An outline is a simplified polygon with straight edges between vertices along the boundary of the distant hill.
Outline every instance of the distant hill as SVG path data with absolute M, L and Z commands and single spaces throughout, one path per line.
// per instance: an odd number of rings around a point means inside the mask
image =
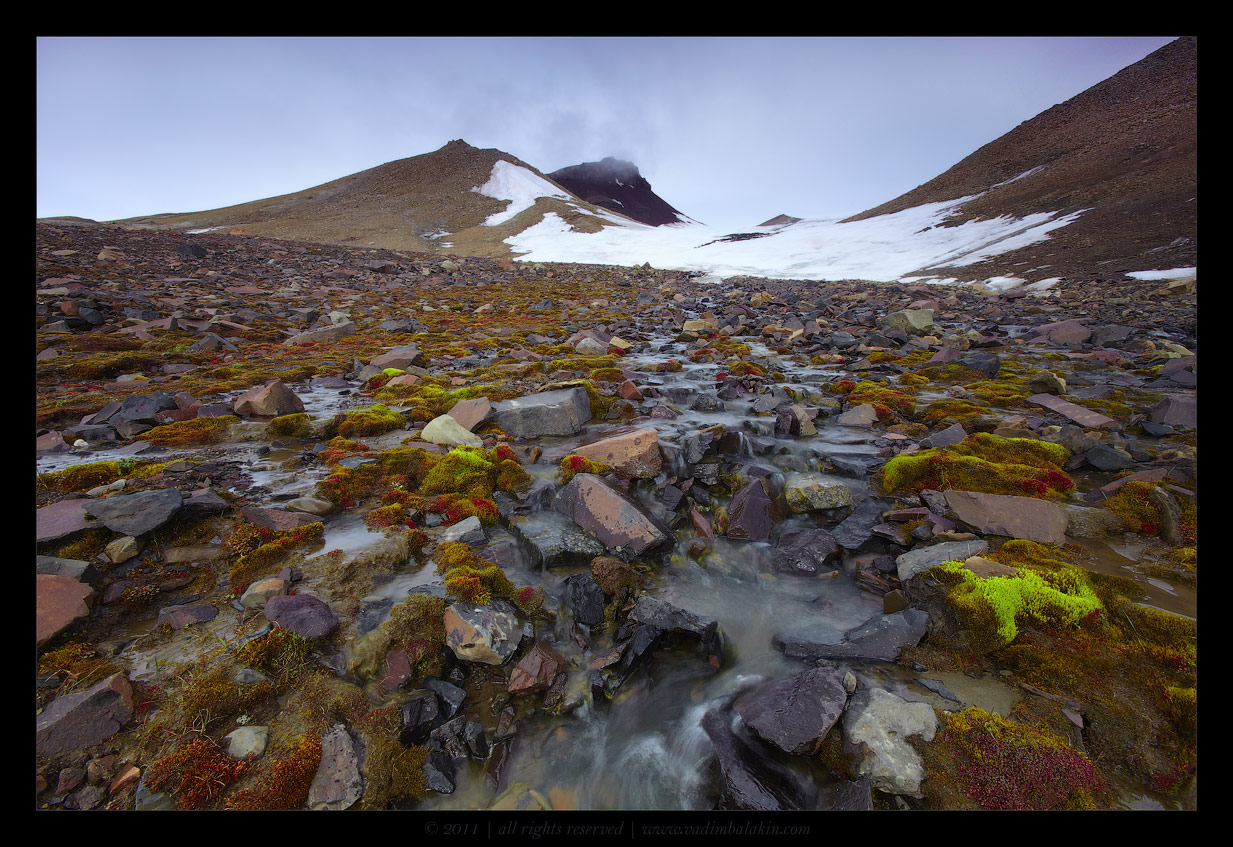
M 218 229 L 273 238 L 464 255 L 509 256 L 511 251 L 502 239 L 539 221 L 547 211 L 554 212 L 579 231 L 593 232 L 618 220 L 611 212 L 576 199 L 531 166 L 500 150 L 476 148 L 459 139 L 433 152 L 391 162 L 301 191 L 209 211 L 143 216 L 112 222 L 131 227 L 190 231 Z M 508 190 L 520 196 L 541 195 L 519 214 L 502 223 L 485 225 L 512 203 L 475 190 L 492 182 L 498 161 L 512 166 L 492 191 Z
M 1011 274 L 1030 278 L 1123 272 L 1151 267 L 1190 267 L 1197 259 L 1197 41 L 1192 37 L 1177 39 L 1106 80 L 1027 121 L 968 156 L 946 172 L 902 196 L 848 219 L 863 220 L 926 204 L 980 194 L 953 213 L 946 225 L 1001 216 L 1021 217 L 1038 212 L 1082 212 L 1076 221 L 1051 233 L 1049 239 L 963 268 L 961 276 Z M 922 269 L 946 277 L 950 268 Z

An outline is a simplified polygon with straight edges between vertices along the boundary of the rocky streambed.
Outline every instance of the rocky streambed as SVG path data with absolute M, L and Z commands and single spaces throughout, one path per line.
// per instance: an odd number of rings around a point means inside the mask
M 1193 808 L 1196 803 L 1196 489 L 1194 283 L 1087 282 L 1029 298 L 970 288 L 698 278 L 646 268 L 514 264 L 248 239 L 39 225 L 36 780 L 41 809 L 608 809 Z

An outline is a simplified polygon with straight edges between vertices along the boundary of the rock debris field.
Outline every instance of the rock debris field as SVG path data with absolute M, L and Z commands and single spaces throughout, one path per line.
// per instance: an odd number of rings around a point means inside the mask
M 1059 283 L 1042 297 L 970 287 L 710 278 L 659 269 L 440 257 L 217 234 L 197 235 L 39 222 L 36 245 L 36 808 L 53 810 L 266 809 L 1190 809 L 1196 807 L 1197 358 L 1195 280 Z

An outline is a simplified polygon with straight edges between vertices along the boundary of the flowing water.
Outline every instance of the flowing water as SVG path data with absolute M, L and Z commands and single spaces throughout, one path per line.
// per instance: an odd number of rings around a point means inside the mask
M 809 626 L 839 635 L 882 613 L 882 599 L 856 587 L 851 567 L 821 576 L 777 574 L 760 564 L 768 545 L 717 538 L 699 560 L 684 552 L 695 535 L 687 523 L 668 562 L 651 577 L 646 593 L 719 623 L 725 640 L 723 665 L 717 670 L 686 645 L 658 652 L 625 682 L 613 700 L 593 703 L 586 689 L 586 664 L 611 645 L 611 633 L 593 631 L 588 654 L 569 638 L 569 612 L 560 603 L 564 577 L 586 568 L 536 569 L 520 556 L 505 568 L 514 584 L 542 586 L 559 613 L 555 648 L 571 661 L 569 711 L 556 717 L 537 713 L 525 719 L 510 752 L 501 787 L 525 781 L 561 809 L 710 809 L 717 800 L 712 745 L 699 723 L 705 713 L 748 685 L 799 670 L 803 665 L 785 659 L 771 642 L 775 633 Z M 720 366 L 689 363 L 685 345 L 662 343 L 656 350 L 622 360 L 627 370 L 672 359 L 683 363 L 680 373 L 647 374 L 639 383 L 678 392 L 670 402 L 684 412 L 674 419 L 642 418 L 635 425 L 655 428 L 663 443 L 676 443 L 715 423 L 745 434 L 738 461 L 793 471 L 819 471 L 826 456 L 876 456 L 887 443 L 871 430 L 836 426 L 819 419 L 816 437 L 775 437 L 773 418 L 754 416 L 748 408 L 757 395 L 746 395 L 713 412 L 686 410 L 696 395 L 713 391 Z M 961 674 L 915 673 L 894 665 L 856 667 L 859 676 L 909 698 L 952 710 L 973 704 L 1006 715 L 1020 693 L 997 677 L 974 679 Z M 303 447 L 274 448 L 261 455 L 255 442 L 238 442 L 219 451 L 230 461 L 243 462 L 256 492 L 269 492 L 269 505 L 311 493 L 324 468 L 283 468 Z M 485 809 L 494 796 L 480 763 L 467 763 L 457 772 L 457 790 L 451 795 L 430 795 L 426 808 Z M 327 518 L 323 551 L 339 549 L 350 559 L 385 541 L 352 513 Z M 415 589 L 444 593 L 434 567 L 412 567 L 378 583 L 364 600 L 397 602 Z M 841 374 L 839 370 L 774 361 L 771 352 L 755 344 L 754 353 L 782 372 L 798 395 L 804 398 Z M 1129 539 L 1092 544 L 1094 569 L 1126 573 L 1144 542 Z M 295 386 L 311 415 L 318 420 L 357 403 L 353 393 Z M 1194 591 L 1151 578 L 1148 603 L 1194 616 Z M 39 471 L 54 470 L 72 463 L 123 457 L 122 450 L 40 456 Z M 131 649 L 126 656 L 136 673 L 147 677 L 161 661 L 174 661 L 191 645 L 179 640 L 180 647 L 162 656 Z M 236 616 L 228 608 L 196 637 L 224 639 L 237 628 Z M 642 485 L 636 494 L 648 509 L 662 515 L 655 486 Z M 944 698 L 915 682 L 922 676 L 941 682 L 956 699 Z M 576 446 L 580 438 L 544 438 L 537 443 L 546 450 Z M 407 433 L 391 433 L 370 443 L 377 450 L 398 444 Z M 839 477 L 859 498 L 868 493 L 865 481 Z M 812 764 L 803 756 L 787 763 L 805 775 Z M 827 526 L 820 518 L 793 517 L 795 524 Z M 617 425 L 588 426 L 588 440 Z M 552 468 L 532 467 L 535 475 L 548 480 Z M 261 438 L 261 424 L 247 425 L 253 439 Z M 491 529 L 493 539 L 509 535 L 503 529 Z M 481 720 L 490 727 L 496 716 L 482 714 Z

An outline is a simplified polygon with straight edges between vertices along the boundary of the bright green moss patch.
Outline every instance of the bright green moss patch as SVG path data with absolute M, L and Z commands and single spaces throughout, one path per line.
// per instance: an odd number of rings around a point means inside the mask
M 844 399 L 852 405 L 871 404 L 876 408 L 883 407 L 895 413 L 903 415 L 911 414 L 915 405 L 913 397 L 905 393 L 883 385 L 866 381 L 862 381 L 854 386 L 846 395 Z M 879 414 L 880 420 L 885 415 Z
M 491 498 L 494 486 L 494 465 L 491 454 L 482 448 L 468 447 L 458 447 L 438 459 L 425 476 L 420 487 L 420 493 L 426 496 L 453 493 L 474 497 Z
M 1113 800 L 1105 780 L 1090 759 L 1054 733 L 1042 727 L 1010 721 L 977 708 L 970 708 L 944 717 L 934 741 L 922 749 L 927 775 L 922 787 L 925 794 L 937 808 L 975 808 L 991 810 L 1021 810 L 1046 811 L 1109 809 Z
M 1014 640 L 1022 624 L 1027 623 L 1054 628 L 1072 625 L 1103 607 L 1100 601 L 1084 580 L 1069 579 L 1066 592 L 1052 586 L 1037 571 L 1023 570 L 1014 576 L 980 578 L 957 562 L 948 562 L 930 569 L 928 574 L 948 586 L 948 598 L 972 634 L 973 649 L 981 653 L 999 649 Z
M 920 421 L 931 426 L 935 426 L 947 419 L 953 419 L 957 421 L 966 420 L 986 414 L 988 409 L 965 400 L 957 399 L 948 399 L 932 402 L 916 413 L 915 417 Z
M 1059 469 L 1070 453 L 1062 446 L 1032 439 L 1004 438 L 986 433 L 977 433 L 968 436 L 957 445 L 897 455 L 881 468 L 874 479 L 884 492 L 958 489 L 987 493 L 1045 498 L 1057 497 L 1074 488 L 1074 481 Z
M 964 386 L 971 394 L 989 406 L 1008 407 L 1020 407 L 1025 405 L 1025 399 L 1034 392 L 1022 384 L 1006 381 L 992 381 L 986 380 Z
M 211 444 L 223 441 L 232 425 L 239 421 L 236 416 L 227 415 L 215 417 L 200 417 L 159 426 L 141 433 L 140 438 L 156 445 L 169 447 Z

